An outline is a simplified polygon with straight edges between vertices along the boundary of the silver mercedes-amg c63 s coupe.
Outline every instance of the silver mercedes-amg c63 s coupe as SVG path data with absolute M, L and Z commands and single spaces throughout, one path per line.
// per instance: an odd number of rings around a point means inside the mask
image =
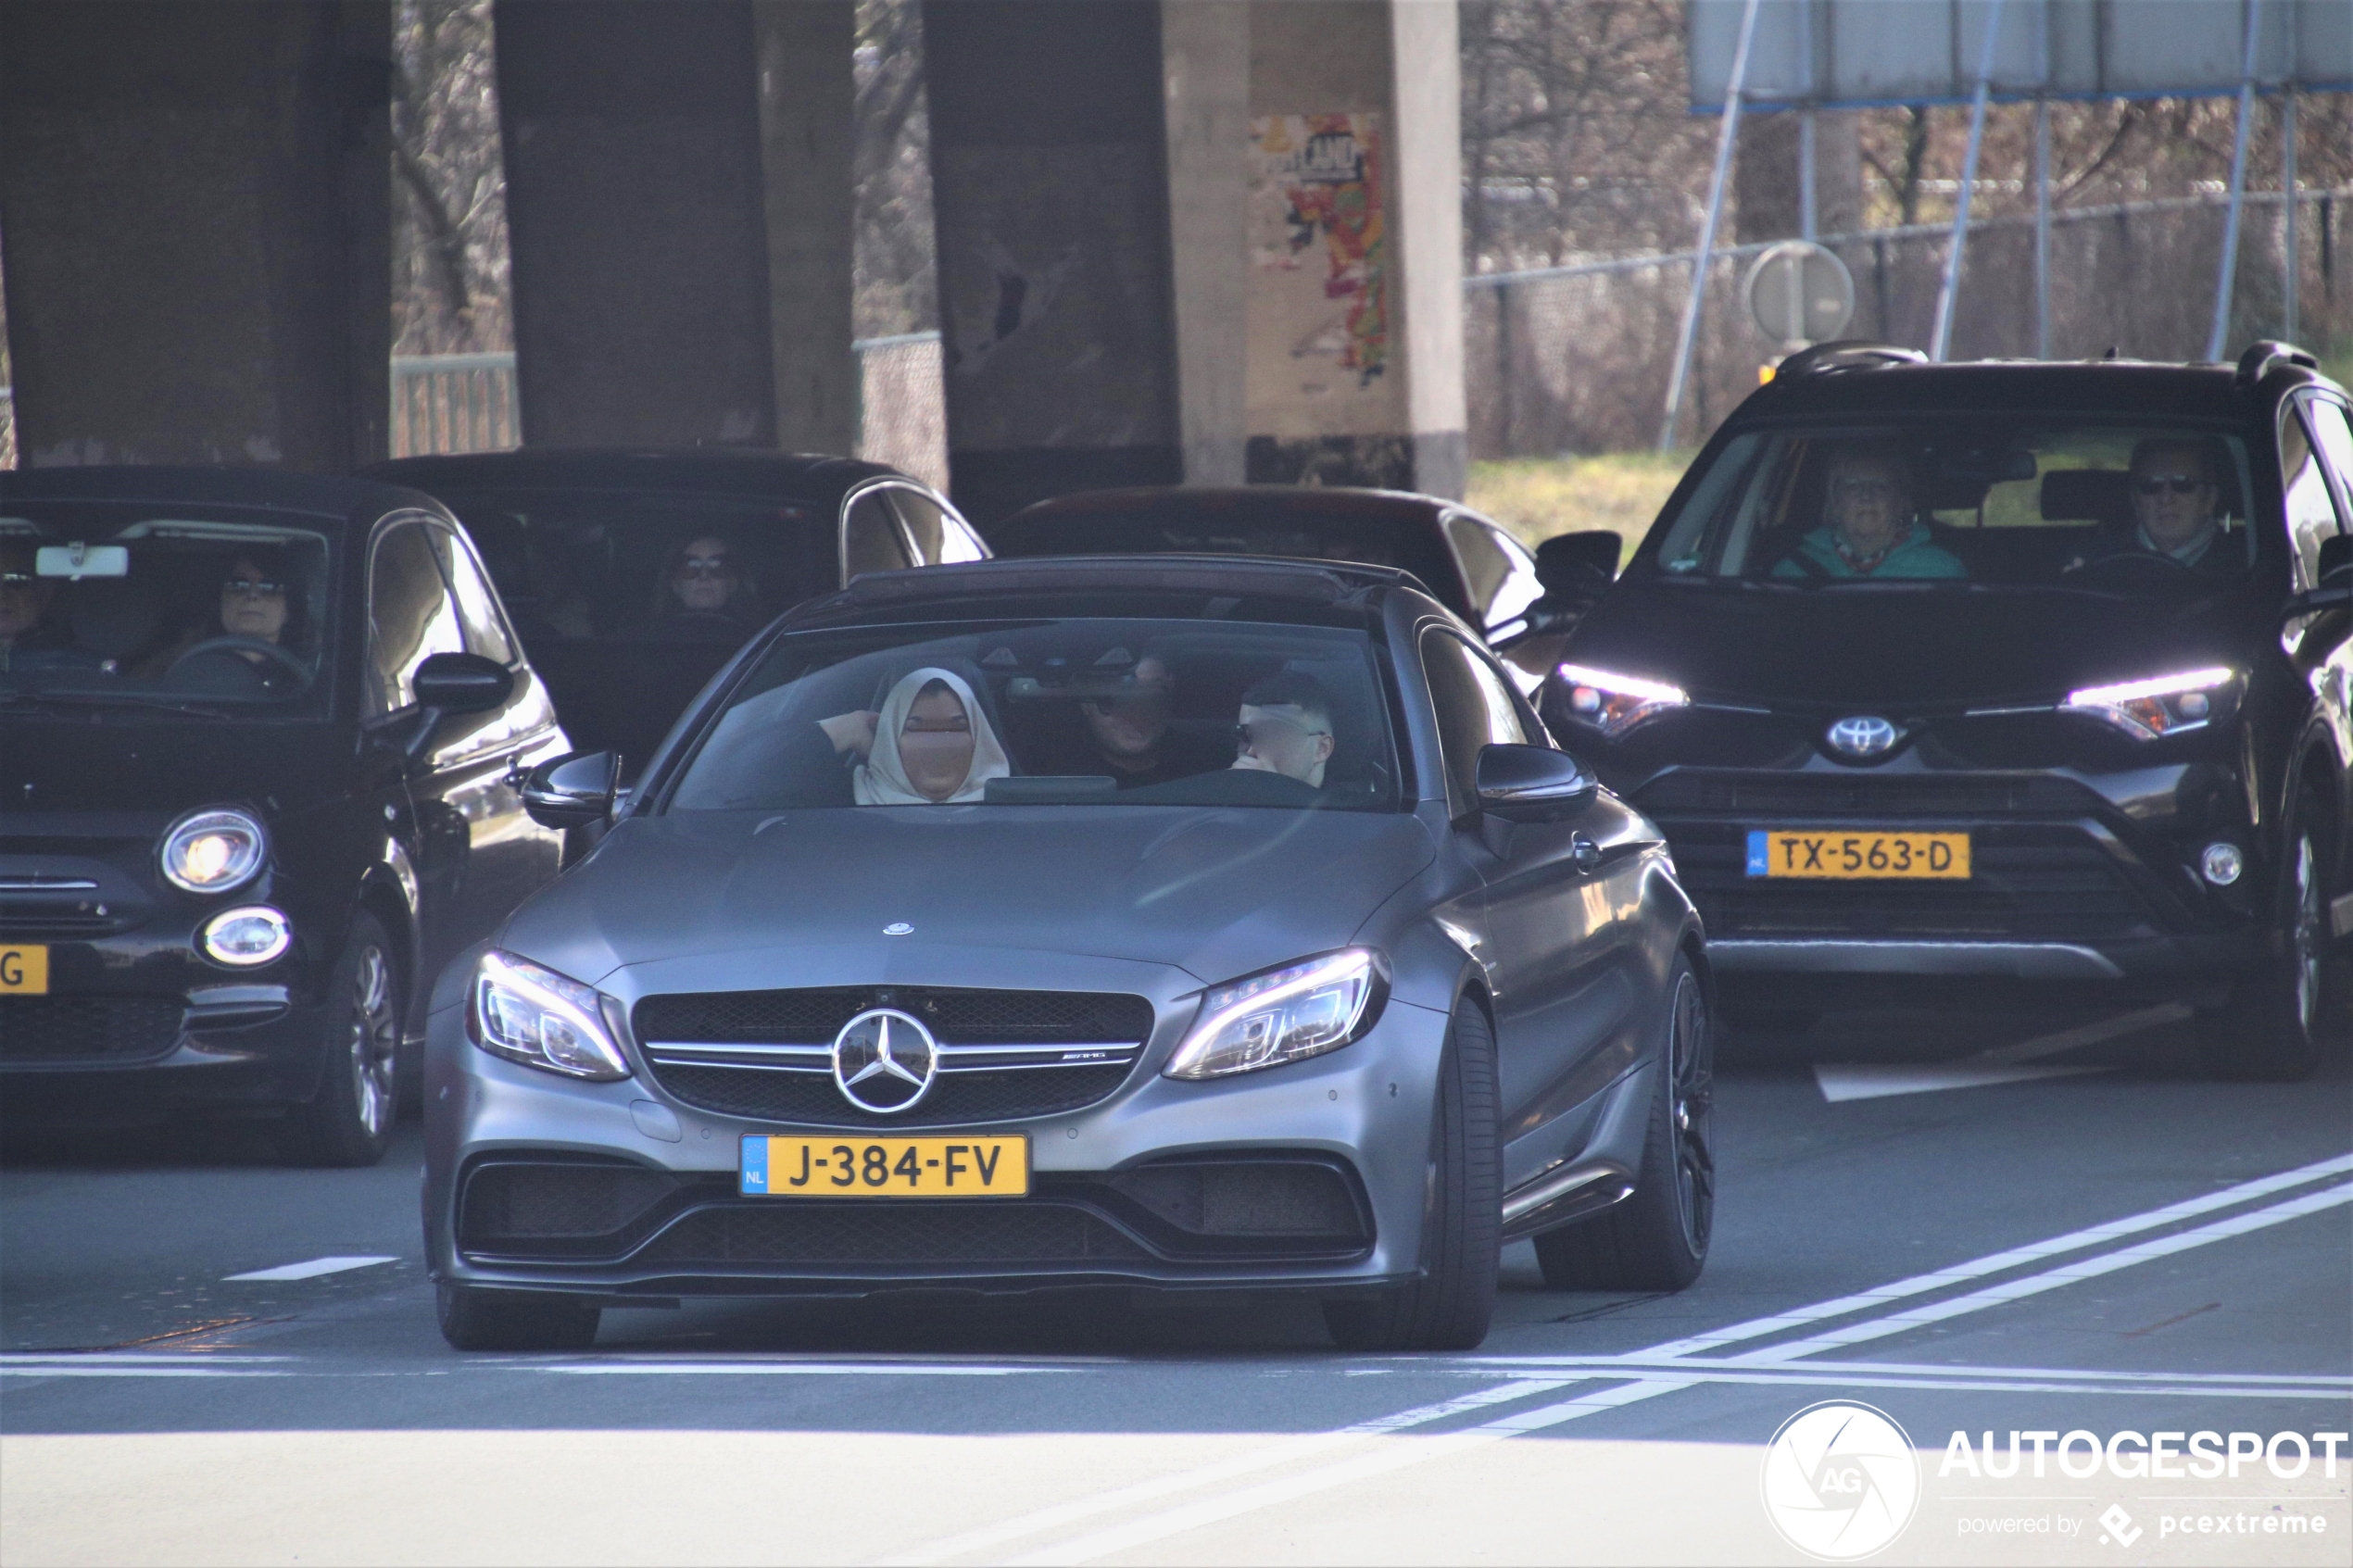
M 1702 930 L 1659 833 L 1561 751 L 1475 635 L 1405 572 L 1320 563 L 1169 557 L 1013 560 L 872 575 L 792 611 L 750 643 L 692 706 L 625 793 L 616 758 L 583 754 L 537 769 L 523 792 L 542 823 L 607 829 L 594 849 L 442 977 L 430 1014 L 424 1226 L 445 1336 L 459 1348 L 585 1347 L 605 1306 L 920 1288 L 1005 1292 L 1069 1285 L 1304 1289 L 1320 1297 L 1334 1338 L 1348 1348 L 1469 1348 L 1488 1330 L 1501 1243 L 1529 1236 L 1554 1287 L 1680 1289 L 1703 1267 L 1712 1215 L 1708 984 Z

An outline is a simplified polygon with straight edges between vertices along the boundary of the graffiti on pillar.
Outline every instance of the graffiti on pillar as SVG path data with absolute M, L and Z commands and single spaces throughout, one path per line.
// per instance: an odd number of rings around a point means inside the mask
M 1382 191 L 1384 149 L 1378 113 L 1360 111 L 1254 118 L 1250 197 L 1251 400 L 1272 422 L 1252 418 L 1252 429 L 1289 434 L 1326 434 L 1395 428 L 1397 393 L 1387 372 L 1390 362 L 1390 252 Z

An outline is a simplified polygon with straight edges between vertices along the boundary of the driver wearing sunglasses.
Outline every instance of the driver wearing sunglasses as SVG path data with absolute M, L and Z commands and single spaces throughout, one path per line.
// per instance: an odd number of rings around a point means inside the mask
M 1237 753 L 1233 769 L 1274 771 L 1317 788 L 1323 786 L 1326 768 L 1336 747 L 1329 696 L 1319 682 L 1300 672 L 1285 671 L 1258 682 L 1242 695 L 1236 732 Z
M 2149 438 L 2137 443 L 2130 465 L 2128 487 L 2136 521 L 2133 543 L 2144 551 L 2169 556 L 2185 566 L 2197 567 L 2221 555 L 2215 548 L 2221 523 L 2213 458 L 2205 444 L 2193 440 Z

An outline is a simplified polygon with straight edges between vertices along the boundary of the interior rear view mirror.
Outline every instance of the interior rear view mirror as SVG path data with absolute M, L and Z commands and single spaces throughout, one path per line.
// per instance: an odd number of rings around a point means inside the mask
M 128 547 L 120 546 L 91 546 L 78 542 L 67 545 L 40 546 L 36 553 L 36 574 L 40 577 L 79 581 L 84 578 L 120 578 L 128 575 L 130 563 Z

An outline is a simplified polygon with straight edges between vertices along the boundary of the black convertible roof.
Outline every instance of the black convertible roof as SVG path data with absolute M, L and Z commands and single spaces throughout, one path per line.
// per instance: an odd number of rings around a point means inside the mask
M 370 511 L 380 514 L 402 506 L 431 504 L 428 498 L 381 481 L 360 478 L 341 478 L 258 467 L 134 465 L 41 467 L 0 471 L 0 504 L 19 500 L 71 500 L 157 506 L 202 505 L 264 508 L 346 519 Z
M 498 452 L 419 457 L 391 460 L 362 470 L 368 476 L 432 492 L 513 489 L 650 491 L 771 495 L 807 500 L 833 500 L 869 478 L 910 478 L 890 466 L 841 457 L 723 447 L 658 448 L 532 448 Z

